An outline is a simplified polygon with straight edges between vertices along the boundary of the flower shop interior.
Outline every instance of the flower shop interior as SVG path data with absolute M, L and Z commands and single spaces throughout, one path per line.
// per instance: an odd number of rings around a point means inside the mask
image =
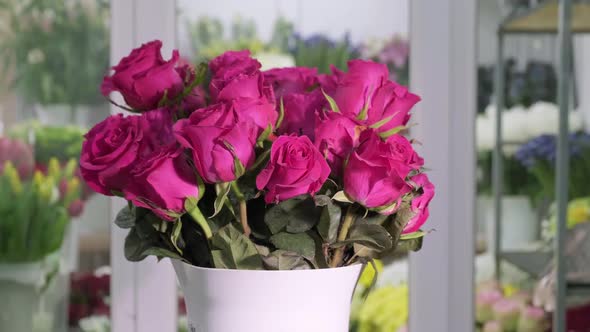
M 0 332 L 150 332 L 203 331 L 187 328 L 187 307 L 170 260 L 149 257 L 137 263 L 125 260 L 127 230 L 115 227 L 112 221 L 126 204 L 122 198 L 99 196 L 83 182 L 78 164 L 85 133 L 110 115 L 120 113 L 125 100 L 115 92 L 107 100 L 98 88 L 111 67 L 138 45 L 159 38 L 165 60 L 177 49 L 183 62 L 198 65 L 231 50 L 248 50 L 260 62 L 262 71 L 293 66 L 315 67 L 320 74 L 329 74 L 335 68 L 346 71 L 348 60 L 359 58 L 385 64 L 390 78 L 422 98 L 412 110 L 412 121 L 403 129 L 425 161 L 437 193 L 430 205 L 430 218 L 422 228 L 425 237 L 406 246 L 399 246 L 389 258 L 376 259 L 363 270 L 351 302 L 350 332 L 501 332 L 590 332 L 590 69 L 590 2 L 586 0 L 378 0 L 367 1 L 241 0 L 0 0 Z

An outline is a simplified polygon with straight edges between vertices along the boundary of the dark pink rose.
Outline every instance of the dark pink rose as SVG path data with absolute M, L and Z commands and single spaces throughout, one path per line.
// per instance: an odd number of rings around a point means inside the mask
M 241 123 L 244 122 L 249 123 L 255 130 L 255 138 L 257 139 L 263 131 L 267 129 L 270 125 L 273 129 L 278 118 L 278 114 L 274 105 L 270 103 L 264 98 L 253 99 L 245 98 L 231 99 L 231 105 L 236 112 Z
M 84 202 L 80 199 L 75 199 L 75 200 L 71 202 L 67 208 L 68 214 L 71 217 L 77 217 L 81 215 L 84 209 Z
M 411 169 L 416 170 L 420 169 L 424 164 L 424 159 L 417 154 L 413 147 L 408 139 L 403 136 L 398 134 L 395 134 L 387 138 L 387 142 L 392 145 L 392 147 L 397 153 L 401 161 L 408 165 Z
M 157 40 L 141 46 L 133 50 L 128 56 L 123 58 L 116 66 L 112 67 L 114 74 L 105 77 L 101 86 L 102 94 L 106 96 L 114 91 L 120 92 L 129 106 L 137 110 L 143 111 L 156 108 L 158 104 L 166 94 L 168 99 L 172 99 L 182 92 L 184 87 L 183 83 L 183 79 L 175 68 L 179 59 L 179 54 L 177 50 L 173 51 L 172 58 L 167 61 L 163 60 L 160 52 L 162 45 L 161 41 Z
M 320 113 L 316 118 L 315 139 L 315 145 L 326 158 L 332 170 L 333 175 L 338 176 L 342 174 L 344 162 L 353 149 L 358 143 L 358 139 L 361 132 L 364 128 L 356 120 L 339 113 L 329 111 Z
M 337 87 L 340 80 L 341 80 L 345 73 L 334 66 L 330 65 L 332 74 L 320 74 L 317 76 L 319 84 L 322 90 L 327 94 L 331 96 L 335 93 Z
M 328 87 L 326 93 L 333 97 L 341 112 L 351 117 L 355 117 L 368 126 L 376 124 L 385 119 L 389 119 L 380 125 L 377 131 L 384 132 L 399 126 L 406 125 L 410 117 L 409 110 L 421 99 L 416 95 L 412 94 L 404 87 L 389 80 L 388 68 L 383 64 L 361 60 L 351 60 L 348 64 L 348 72 L 332 76 L 332 80 L 325 83 Z
M 315 137 L 315 124 L 316 112 L 322 109 L 326 102 L 325 98 L 320 90 L 314 90 L 313 92 L 305 93 L 294 93 L 283 96 L 284 114 L 283 122 L 278 130 L 278 134 L 289 134 L 306 135 L 313 141 Z
M 174 144 L 166 146 L 161 146 L 141 157 L 134 165 L 130 173 L 130 178 L 123 191 L 126 199 L 131 201 L 137 206 L 150 209 L 162 219 L 171 221 L 176 219 L 185 212 L 184 205 L 186 198 L 199 196 L 196 174 L 190 166 L 182 148 Z
M 227 101 L 236 98 L 259 98 L 266 97 L 265 93 L 269 92 L 264 86 L 264 79 L 260 71 L 260 63 L 256 60 L 250 57 L 250 52 L 246 50 L 242 51 L 229 51 L 215 58 L 208 64 L 212 74 L 212 78 L 209 87 L 211 97 L 214 102 L 219 101 Z
M 81 153 L 80 162 L 80 172 L 83 178 L 90 188 L 99 193 L 106 195 L 113 195 L 113 191 L 122 191 L 128 181 L 128 172 L 137 159 L 143 140 L 144 134 L 142 128 L 142 117 L 138 116 L 124 117 L 120 114 L 111 116 L 94 127 L 86 134 Z
M 141 114 L 141 125 L 144 132 L 144 145 L 150 145 L 141 147 L 144 153 L 146 149 L 153 150 L 161 146 L 168 146 L 176 141 L 173 131 L 173 126 L 174 122 L 173 115 L 173 110 L 166 107 L 155 109 Z
M 256 179 L 256 185 L 259 190 L 267 190 L 265 197 L 266 203 L 277 203 L 299 195 L 307 194 L 314 195 L 322 186 L 330 174 L 330 168 L 323 156 L 314 146 L 310 139 L 305 136 L 279 136 L 272 146 L 271 151 L 270 160 L 266 166 L 259 174 Z
M 411 208 L 414 215 L 409 221 L 403 231 L 404 234 L 418 231 L 426 221 L 428 219 L 429 215 L 428 205 L 434 196 L 435 187 L 429 180 L 426 174 L 421 173 L 412 177 L 411 181 L 415 186 L 414 190 L 418 193 L 418 196 L 414 197 L 411 202 Z
M 295 93 L 299 94 L 307 92 L 314 88 L 318 84 L 317 73 L 317 68 L 297 67 L 291 67 L 289 68 L 279 68 L 268 70 L 263 72 L 265 81 L 269 83 L 272 86 L 277 102 L 284 96 Z
M 411 168 L 402 161 L 397 151 L 388 143 L 382 140 L 373 129 L 367 129 L 361 133 L 358 147 L 351 153 L 345 166 L 343 179 L 345 192 L 349 198 L 370 209 L 377 211 L 382 214 L 388 215 L 396 211 L 403 196 L 411 192 L 412 188 L 405 180 Z
M 180 107 L 182 114 L 189 114 L 196 109 L 201 108 L 206 106 L 206 94 L 202 86 L 198 85 L 193 88 L 191 92 L 186 95 L 182 100 Z M 196 77 L 195 70 L 191 64 L 181 59 L 182 65 L 176 68 L 176 70 L 184 82 L 184 86 L 187 87 L 193 84 Z
M 230 104 L 221 103 L 212 105 L 206 108 L 197 110 L 191 114 L 189 118 L 180 120 L 174 125 L 174 133 L 179 143 L 184 147 L 191 150 L 196 170 L 206 183 L 216 183 L 233 181 L 242 175 L 236 167 L 236 162 L 240 163 L 246 170 L 252 165 L 255 159 L 254 147 L 256 142 L 256 129 L 248 121 L 240 122 L 239 117 L 235 110 Z

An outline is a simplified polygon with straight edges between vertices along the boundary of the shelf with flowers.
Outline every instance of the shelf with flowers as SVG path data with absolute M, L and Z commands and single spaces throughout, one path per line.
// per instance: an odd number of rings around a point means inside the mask
M 63 166 L 55 159 L 50 159 L 46 171 L 35 170 L 31 146 L 19 141 L 0 137 L 0 295 L 4 300 L 0 310 L 0 329 L 8 331 L 12 330 L 33 331 L 35 327 L 62 330 L 67 326 L 67 308 L 68 274 L 66 242 L 70 218 L 82 213 L 83 203 L 80 198 L 80 181 L 74 174 L 78 163 L 73 159 Z
M 126 258 L 136 262 L 150 256 L 171 257 L 187 301 L 189 323 L 192 328 L 213 331 L 241 330 L 274 331 L 278 325 L 285 331 L 314 330 L 341 331 L 348 329 L 350 299 L 362 267 L 373 258 L 390 252 L 400 243 L 420 243 L 426 232 L 419 230 L 429 217 L 428 205 L 434 195 L 434 186 L 424 171 L 424 162 L 404 135 L 412 107 L 420 98 L 390 79 L 387 66 L 368 61 L 351 60 L 346 71 L 334 70 L 332 74 L 317 74 L 316 69 L 297 67 L 261 71 L 259 62 L 246 51 L 229 51 L 195 68 L 179 62 L 180 56 L 176 50 L 168 61 L 160 53 L 162 42 L 152 41 L 134 50 L 117 65 L 100 87 L 105 95 L 115 92 L 121 93 L 127 105 L 121 107 L 137 115 L 113 115 L 90 130 L 83 144 L 80 162 L 82 176 L 91 188 L 104 195 L 124 197 L 129 203 L 116 217 L 116 225 L 129 230 L 125 245 Z M 273 313 L 260 325 L 259 310 L 269 304 L 274 302 Z M 229 314 L 240 316 L 239 320 L 218 319 Z

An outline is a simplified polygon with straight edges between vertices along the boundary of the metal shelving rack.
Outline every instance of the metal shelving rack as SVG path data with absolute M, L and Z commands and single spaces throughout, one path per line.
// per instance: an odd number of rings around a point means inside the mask
M 493 179 L 494 187 L 495 233 L 494 250 L 496 276 L 500 276 L 500 261 L 505 260 L 534 275 L 540 273 L 553 258 L 556 265 L 556 283 L 555 292 L 556 308 L 553 321 L 553 332 L 565 332 L 566 320 L 566 297 L 569 292 L 590 291 L 590 284 L 569 283 L 566 279 L 566 268 L 564 250 L 567 228 L 566 222 L 568 198 L 569 149 L 568 142 L 568 115 L 570 108 L 570 85 L 572 81 L 572 35 L 590 33 L 590 1 L 549 0 L 542 1 L 532 8 L 513 12 L 500 25 L 498 32 L 498 48 L 496 72 L 495 92 L 497 109 L 496 116 L 496 144 L 494 154 L 494 164 Z M 558 219 L 556 238 L 553 252 L 504 252 L 501 247 L 502 185 L 503 170 L 502 159 L 502 111 L 505 106 L 504 40 L 507 35 L 521 35 L 542 34 L 557 35 L 559 40 L 558 98 L 559 110 L 559 131 L 557 144 L 556 179 L 556 192 Z

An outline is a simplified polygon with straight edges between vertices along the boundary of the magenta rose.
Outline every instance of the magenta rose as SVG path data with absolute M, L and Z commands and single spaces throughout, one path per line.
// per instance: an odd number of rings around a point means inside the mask
M 102 94 L 106 96 L 114 91 L 120 92 L 128 105 L 134 109 L 142 111 L 156 108 L 158 104 L 165 95 L 170 99 L 174 98 L 183 91 L 183 79 L 175 68 L 179 59 L 179 53 L 175 50 L 172 55 L 171 59 L 167 61 L 163 60 L 160 52 L 162 45 L 162 41 L 156 40 L 135 49 L 127 56 L 122 59 L 116 66 L 112 67 L 114 73 L 109 76 L 105 76 L 101 86 Z
M 255 159 L 254 147 L 256 142 L 256 129 L 248 122 L 239 122 L 239 118 L 232 106 L 224 103 L 210 105 L 206 108 L 197 110 L 191 114 L 189 118 L 180 120 L 174 125 L 174 133 L 179 143 L 184 147 L 191 150 L 194 163 L 197 171 L 204 181 L 210 183 L 230 182 L 242 175 L 236 167 L 237 161 L 246 169 L 252 165 Z
M 262 74 L 259 69 L 261 65 L 258 61 L 250 57 L 249 51 L 228 51 L 214 59 L 208 64 L 212 74 L 212 78 L 209 87 L 211 97 L 214 102 L 221 101 L 228 101 L 238 98 L 248 98 L 252 99 L 267 98 L 269 102 L 274 102 L 274 98 L 271 87 L 264 84 L 264 79 Z
M 297 67 L 291 67 L 289 68 L 279 68 L 268 70 L 263 72 L 265 81 L 271 85 L 278 103 L 281 97 L 295 93 L 299 94 L 307 92 L 314 88 L 318 84 L 317 73 L 317 68 Z
M 407 223 L 403 231 L 404 234 L 418 231 L 425 223 L 429 216 L 428 206 L 434 195 L 434 185 L 429 180 L 426 174 L 422 173 L 414 176 L 411 179 L 415 186 L 415 191 L 418 191 L 418 196 L 413 198 L 411 202 L 411 209 L 414 215 Z
M 354 119 L 352 119 L 340 113 L 332 112 L 322 112 L 316 117 L 315 140 L 315 145 L 326 158 L 331 168 L 334 175 L 338 176 L 342 174 L 344 162 L 357 144 L 360 133 L 364 128 Z
M 95 126 L 86 134 L 81 153 L 80 162 L 80 173 L 89 187 L 95 191 L 105 195 L 113 195 L 113 191 L 121 191 L 126 185 L 128 178 L 128 172 L 136 160 L 143 141 L 144 133 L 142 129 L 142 118 L 138 116 L 124 117 L 120 114 L 111 116 Z
M 337 81 L 325 84 L 335 84 L 335 87 L 330 87 L 334 92 L 326 92 L 332 96 L 342 113 L 352 117 L 356 117 L 368 126 L 376 124 L 385 119 L 389 119 L 377 129 L 381 133 L 399 126 L 406 125 L 410 117 L 409 110 L 421 99 L 416 95 L 412 94 L 404 87 L 389 80 L 388 68 L 383 64 L 361 60 L 350 60 L 348 64 L 348 73 L 338 74 Z
M 256 178 L 256 185 L 259 190 L 266 190 L 265 199 L 266 203 L 277 203 L 299 195 L 307 194 L 314 195 L 322 186 L 330 174 L 330 168 L 323 156 L 314 146 L 310 139 L 305 136 L 280 136 L 273 143 L 269 162 Z
M 274 128 L 278 118 L 278 114 L 274 105 L 270 103 L 264 98 L 255 99 L 239 98 L 230 101 L 231 105 L 236 112 L 241 122 L 249 123 L 255 130 L 255 138 L 258 138 L 262 132 L 270 126 Z
M 401 161 L 408 165 L 412 170 L 417 170 L 421 168 L 424 164 L 424 158 L 420 157 L 413 147 L 409 140 L 405 137 L 399 134 L 395 134 L 386 139 L 387 141 L 397 153 Z
M 345 193 L 351 199 L 370 209 L 377 211 L 382 214 L 388 215 L 396 211 L 403 196 L 411 192 L 412 188 L 405 180 L 411 168 L 402 161 L 397 151 L 388 143 L 382 140 L 374 130 L 368 129 L 361 133 L 358 147 L 351 153 L 345 166 L 343 180 Z
M 181 148 L 174 144 L 162 146 L 141 157 L 134 165 L 130 173 L 130 178 L 123 190 L 126 199 L 131 201 L 137 206 L 150 209 L 162 219 L 171 221 L 176 219 L 185 212 L 184 203 L 187 197 L 198 197 L 199 193 L 196 176 Z
M 182 114 L 189 114 L 196 109 L 201 108 L 206 106 L 206 93 L 201 85 L 196 86 L 182 99 L 180 107 Z M 184 63 L 180 66 L 176 68 L 176 70 L 182 79 L 185 87 L 189 86 L 193 84 L 196 78 L 195 69 L 188 62 L 184 61 Z
M 283 96 L 284 116 L 281 126 L 277 129 L 279 134 L 287 134 L 306 135 L 313 141 L 315 138 L 315 124 L 316 112 L 321 111 L 326 102 L 324 97 L 320 90 L 314 90 L 313 92 L 307 93 L 294 93 Z
M 176 142 L 173 131 L 173 127 L 174 121 L 172 108 L 164 107 L 142 113 L 141 118 L 141 123 L 144 133 L 144 145 L 149 145 L 141 148 L 144 153 L 146 148 L 152 150 L 162 146 L 169 145 Z

